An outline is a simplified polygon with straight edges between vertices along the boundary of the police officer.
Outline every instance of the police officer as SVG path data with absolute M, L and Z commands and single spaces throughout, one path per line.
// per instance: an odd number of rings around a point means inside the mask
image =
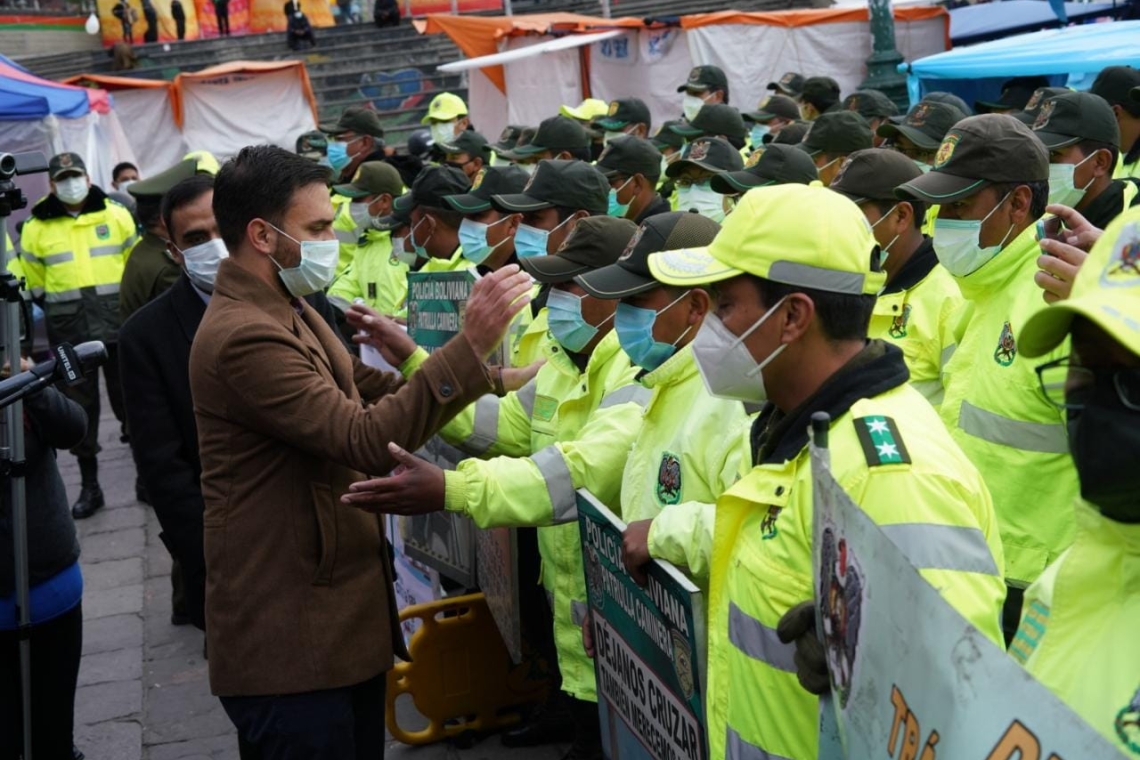
M 787 72 L 777 81 L 769 82 L 766 88 L 792 98 L 798 98 L 801 94 L 806 80 L 804 76 L 797 72 Z
M 1121 137 L 1121 155 L 1114 174 L 1115 178 L 1122 179 L 1140 176 L 1140 99 L 1134 95 L 1136 88 L 1140 86 L 1140 70 L 1130 66 L 1109 66 L 1100 72 L 1089 91 L 1104 98 L 1112 107 L 1118 121 Z
M 360 107 L 346 108 L 335 123 L 327 123 L 319 125 L 320 130 L 329 137 L 326 147 L 326 156 L 333 171 L 334 179 L 350 182 L 362 162 L 383 159 L 384 129 L 375 111 Z
M 879 90 L 871 89 L 861 89 L 845 98 L 842 105 L 843 109 L 857 112 L 866 119 L 874 135 L 874 147 L 880 147 L 884 139 L 877 134 L 878 127 L 890 123 L 890 117 L 900 114 L 898 107 L 892 100 Z
M 608 208 L 609 185 L 604 175 L 597 169 L 584 161 L 570 160 L 543 160 L 538 164 L 535 173 L 520 194 L 496 194 L 491 197 L 492 206 L 501 213 L 522 214 L 515 236 L 516 255 L 521 259 L 554 254 L 581 221 L 590 216 L 605 215 Z
M 607 143 L 623 135 L 632 135 L 643 139 L 649 137 L 652 125 L 652 118 L 647 104 L 639 98 L 626 98 L 611 101 L 606 114 L 594 122 L 596 127 L 604 131 L 603 138 Z
M 753 153 L 742 170 L 723 172 L 712 177 L 710 184 L 712 190 L 723 195 L 736 197 L 752 188 L 789 183 L 803 184 L 807 185 L 818 181 L 818 171 L 812 159 L 803 151 L 793 146 L 781 144 L 772 144 L 763 150 Z
M 716 498 L 739 477 L 747 412 L 740 401 L 709 396 L 699 374 L 691 345 L 713 303 L 709 288 L 667 286 L 654 280 L 648 268 L 648 256 L 654 252 L 709 245 L 721 227 L 705 217 L 685 212 L 672 212 L 651 217 L 642 225 L 632 247 L 613 265 L 577 276 L 574 281 L 594 298 L 619 299 L 614 324 L 622 349 L 640 370 L 637 381 L 652 394 L 622 476 L 621 516 L 628 524 L 621 557 L 628 570 L 640 578 L 643 565 L 651 558 L 666 560 L 687 569 L 690 576 L 707 589 Z M 589 625 L 583 625 L 584 636 L 589 637 Z
M 752 151 L 762 150 L 771 139 L 778 135 L 783 128 L 799 120 L 799 107 L 791 97 L 779 94 L 773 94 L 760 103 L 757 111 L 741 114 L 744 121 L 750 124 L 749 137 L 749 146 Z
M 411 192 L 395 200 L 397 207 L 405 206 L 410 213 L 411 224 L 405 245 L 416 257 L 425 260 L 418 272 L 455 271 L 469 268 L 474 265 L 463 256 L 458 233 L 464 215 L 448 206 L 445 197 L 467 192 L 471 186 L 464 173 L 449 166 L 429 166 L 422 171 L 413 184 Z
M 509 195 L 522 193 L 530 177 L 517 166 L 488 167 L 466 193 L 447 196 L 443 198 L 448 207 L 464 216 L 459 229 L 459 238 L 464 257 L 483 272 L 494 271 L 504 265 L 517 262 L 514 238 L 521 218 L 519 214 L 500 210 L 493 207 L 492 198 L 496 195 Z
M 620 216 L 640 224 L 651 216 L 672 210 L 669 203 L 657 191 L 661 174 L 660 152 L 647 140 L 629 134 L 610 140 L 595 166 L 605 175 L 610 187 L 607 213 L 612 216 Z
M 742 115 L 734 108 L 724 104 L 711 104 L 703 107 L 692 120 L 671 125 L 670 129 L 687 140 L 691 141 L 699 137 L 719 137 L 728 141 L 739 151 L 744 149 L 748 133 Z
M 714 191 L 711 186 L 712 179 L 720 174 L 742 170 L 744 164 L 737 149 L 723 139 L 715 137 L 701 137 L 685 145 L 680 159 L 670 165 L 665 172 L 676 184 L 675 203 L 678 210 L 696 212 L 718 223 L 722 222 L 732 207 L 732 200 Z
M 1020 616 L 1022 591 L 1071 543 L 1073 526 L 1072 500 L 1077 491 L 1076 474 L 1069 451 L 1063 414 L 1039 391 L 1034 366 L 1020 352 L 1015 331 L 1038 309 L 1040 296 L 1034 281 L 1039 251 L 1034 223 L 1044 212 L 1048 195 L 1049 153 L 1028 127 L 1013 117 L 993 113 L 964 119 L 946 134 L 931 171 L 897 187 L 896 198 L 941 203 L 932 238 L 936 256 L 955 279 L 970 308 L 956 349 L 944 366 L 942 416 L 952 435 L 987 481 L 1000 522 L 1006 561 L 1005 576 L 1011 588 L 1003 622 L 1007 636 L 1012 636 Z M 1058 358 L 1068 352 L 1068 345 L 1057 348 L 1049 358 Z
M 685 83 L 677 87 L 677 93 L 684 93 L 682 101 L 682 110 L 684 118 L 691 122 L 705 105 L 729 103 L 729 87 L 726 74 L 719 66 L 703 65 L 692 68 Z
M 437 148 L 443 155 L 443 164 L 462 171 L 467 177 L 470 183 L 474 183 L 490 159 L 491 152 L 486 138 L 481 134 L 473 130 L 465 130 L 456 137 L 449 141 L 435 144 Z
M 592 159 L 590 148 L 591 136 L 579 122 L 566 116 L 558 115 L 541 122 L 531 141 L 525 144 L 522 137 L 515 149 L 503 154 L 529 173 L 534 172 L 539 162 L 551 159 L 588 161 Z
M 877 299 L 869 329 L 870 337 L 894 343 L 902 350 L 909 370 L 911 384 L 937 407 L 944 396 L 941 375 L 943 360 L 956 346 L 955 329 L 964 305 L 960 290 L 947 270 L 938 263 L 932 240 L 921 232 L 927 205 L 919 200 L 902 201 L 895 197 L 893 189 L 923 174 L 914 162 L 898 152 L 884 149 L 870 149 L 850 154 L 830 188 L 846 196 L 860 207 L 871 226 L 880 251 L 880 264 L 886 275 L 886 286 Z
M 840 87 L 833 78 L 818 76 L 809 78 L 805 81 L 799 97 L 801 117 L 807 121 L 814 121 L 829 111 L 841 109 L 840 98 Z
M 1134 581 L 1140 571 L 1140 476 L 1137 458 L 1140 451 L 1140 333 L 1134 328 L 1140 318 L 1136 253 L 1140 248 L 1140 210 L 1132 209 L 1111 225 L 1081 267 L 1069 299 L 1057 302 L 1030 317 L 1019 337 L 1024 354 L 1031 357 L 1047 355 L 1071 337 L 1071 354 L 1037 367 L 1043 394 L 1066 411 L 1069 447 L 1080 479 L 1081 496 L 1076 505 L 1076 540 L 1026 592 L 1022 622 L 1009 653 L 1127 756 L 1140 751 L 1140 658 L 1132 645 L 1140 612 L 1140 595 Z
M 36 203 L 22 230 L 21 246 L 27 286 L 34 299 L 43 303 L 49 340 L 53 344 L 97 340 L 105 342 L 109 357 L 103 368 L 109 399 L 118 422 L 125 422 L 118 368 L 119 293 L 123 270 L 132 248 L 138 240 L 135 223 L 127 209 L 107 199 L 103 190 L 90 182 L 81 156 L 69 152 L 56 155 L 48 162 L 52 193 Z M 97 465 L 100 400 L 97 378 L 92 377 L 86 383 L 67 389 L 68 394 L 85 409 L 89 421 L 86 437 L 71 452 L 80 460 L 81 494 L 71 510 L 76 519 L 88 518 L 105 504 L 97 475 Z
M 826 186 L 832 182 L 845 158 L 853 152 L 871 148 L 873 140 L 870 128 L 866 120 L 856 112 L 840 110 L 835 112 L 823 114 L 816 118 L 806 136 L 798 147 L 811 156 L 819 172 L 820 181 Z
M 421 119 L 421 123 L 429 127 L 432 140 L 437 145 L 447 143 L 455 138 L 463 131 L 469 128 L 470 122 L 468 115 L 468 109 L 463 99 L 453 93 L 445 92 L 437 95 L 431 101 L 426 115 Z
M 879 126 L 876 131 L 877 137 L 887 141 L 885 146 L 895 149 L 916 163 L 922 171 L 929 171 L 942 140 L 952 127 L 968 115 L 952 105 L 929 101 L 922 101 L 913 108 L 899 124 L 889 121 Z
M 990 500 L 980 475 L 950 438 L 931 406 L 907 382 L 908 372 L 899 349 L 867 337 L 867 325 L 884 276 L 870 267 L 876 244 L 859 209 L 846 198 L 822 188 L 790 184 L 747 192 L 710 247 L 653 254 L 648 261 L 655 280 L 682 287 L 711 283 L 717 292 L 716 309 L 705 321 L 691 348 L 711 394 L 764 405 L 751 430 L 751 470 L 717 500 L 710 581 L 708 689 L 706 699 L 711 759 L 748 757 L 815 758 L 819 731 L 817 701 L 797 684 L 793 648 L 777 640 L 776 626 L 795 601 L 812 598 L 812 493 L 807 434 L 812 413 L 829 413 L 831 469 L 838 482 L 877 524 L 892 532 L 914 565 L 966 618 L 996 641 L 1000 635 L 997 621 L 1004 590 L 1000 574 L 1002 551 Z M 957 547 L 950 557 L 943 556 L 948 541 Z
M 580 626 L 587 610 L 580 541 L 576 519 L 576 488 L 586 488 L 611 509 L 620 510 L 621 465 L 638 431 L 647 391 L 633 382 L 636 371 L 621 349 L 613 325 L 616 301 L 592 298 L 572 278 L 615 262 L 638 228 L 627 220 L 604 216 L 582 220 L 564 246 L 554 255 L 523 259 L 520 263 L 533 277 L 552 286 L 549 302 L 550 330 L 557 344 L 550 348 L 548 361 L 529 384 L 502 397 L 484 396 L 449 423 L 440 434 L 466 451 L 487 459 L 467 459 L 449 473 L 396 449 L 407 470 L 394 476 L 355 484 L 344 503 L 401 514 L 422 514 L 445 509 L 470 516 L 480 526 L 539 526 L 539 543 L 544 565 L 542 580 L 554 610 L 554 631 L 563 691 L 569 694 L 575 731 L 574 743 L 565 760 L 598 760 L 601 754 L 594 669 L 583 648 Z M 405 339 L 393 353 L 410 372 L 427 357 Z

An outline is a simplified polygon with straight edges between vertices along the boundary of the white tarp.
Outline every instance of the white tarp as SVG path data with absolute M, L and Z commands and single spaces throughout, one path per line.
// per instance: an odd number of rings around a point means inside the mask
M 168 90 L 164 88 L 117 89 L 113 94 L 114 111 L 123 125 L 130 130 L 132 146 L 137 158 L 141 176 L 147 177 L 164 170 L 179 162 L 188 151 L 180 131 L 175 123 Z
M 496 141 L 506 126 L 513 122 L 508 121 L 508 99 L 489 78 L 480 70 L 468 71 L 468 100 L 471 119 L 476 128 L 492 142 Z
M 594 44 L 591 49 L 591 64 L 590 81 L 592 96 L 606 101 L 633 96 L 641 98 L 650 108 L 654 130 L 665 120 L 681 118 L 681 96 L 677 91 L 677 86 L 686 81 L 694 60 L 690 52 L 688 33 L 676 28 L 664 29 L 634 31 L 622 38 L 628 42 L 624 45 L 611 41 Z M 738 104 L 734 93 L 732 103 Z
M 865 62 L 871 53 L 871 38 L 868 22 L 835 22 L 793 27 L 786 27 L 758 24 L 733 24 L 702 26 L 686 31 L 693 65 L 710 64 L 719 66 L 728 73 L 732 105 L 742 110 L 751 110 L 770 94 L 766 86 L 787 71 L 803 71 L 815 76 L 830 76 L 838 82 L 844 95 L 854 91 L 866 76 Z M 908 22 L 895 20 L 897 48 L 907 62 L 946 50 L 945 17 L 936 17 L 928 20 Z M 683 76 L 675 80 L 674 87 L 684 81 Z
M 277 71 L 226 73 L 206 79 L 190 78 L 182 80 L 183 136 L 186 146 L 191 150 L 208 150 L 220 160 L 230 157 L 247 145 L 270 143 L 294 151 L 296 139 L 301 133 L 315 129 L 313 113 L 305 92 L 300 70 L 294 68 Z
M 544 119 L 557 112 L 563 104 L 577 104 L 582 100 L 581 71 L 578 48 L 572 49 L 552 52 L 513 63 L 504 66 L 508 106 L 508 124 L 537 125 Z M 505 49 L 513 50 L 549 41 L 550 37 L 542 36 L 509 37 Z

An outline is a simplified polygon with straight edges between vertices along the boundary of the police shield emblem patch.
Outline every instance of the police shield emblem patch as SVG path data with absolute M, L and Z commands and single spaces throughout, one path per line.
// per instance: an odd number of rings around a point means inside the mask
M 912 309 L 911 305 L 907 304 L 903 306 L 902 313 L 894 318 L 888 332 L 891 338 L 900 339 L 906 337 L 908 333 L 907 326 Z
M 844 538 L 836 539 L 834 529 L 829 525 L 824 530 L 820 572 L 820 597 L 823 602 L 822 628 L 824 636 L 824 645 L 830 677 L 841 707 L 846 707 L 855 666 L 861 625 L 861 609 L 865 592 L 863 575 L 855 554 Z
M 1043 104 L 1032 126 L 1033 130 L 1039 130 L 1046 127 L 1055 109 L 1056 101 L 1050 100 Z
M 1100 281 L 1102 285 L 1111 287 L 1132 286 L 1140 285 L 1140 227 L 1135 222 L 1125 226 L 1115 242 L 1108 262 L 1102 271 Z
M 96 226 L 95 231 L 96 235 L 99 240 L 106 240 L 110 238 L 110 230 L 108 224 L 100 224 Z
M 777 520 L 783 508 L 773 506 L 769 506 L 767 514 L 761 524 L 761 539 L 768 540 L 775 538 L 778 534 Z
M 688 640 L 682 632 L 676 629 L 670 629 L 673 654 L 673 663 L 679 686 L 687 699 L 691 699 L 694 692 L 694 679 L 692 653 Z
M 687 159 L 694 161 L 700 161 L 707 158 L 710 144 L 707 140 L 699 140 L 691 144 Z
M 1016 343 L 1011 323 L 1007 321 L 1004 323 L 994 355 L 994 359 L 999 365 L 1008 367 L 1013 363 L 1016 356 Z
M 961 138 L 960 134 L 951 132 L 945 137 L 938 150 L 933 168 L 941 168 L 947 164 L 951 159 L 957 145 Z
M 667 451 L 662 454 L 659 466 L 656 488 L 656 495 L 660 503 L 664 505 L 672 505 L 680 502 L 682 487 L 682 479 L 681 464 L 679 458 L 673 453 Z
M 1120 740 L 1132 753 L 1140 755 L 1140 689 L 1138 689 L 1128 704 L 1121 708 L 1116 717 L 1114 723 L 1115 730 Z

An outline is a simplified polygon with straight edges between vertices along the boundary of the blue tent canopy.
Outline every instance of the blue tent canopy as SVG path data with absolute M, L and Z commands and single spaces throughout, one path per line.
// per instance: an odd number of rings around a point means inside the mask
M 927 92 L 946 89 L 971 102 L 977 99 L 997 99 L 1002 81 L 1019 76 L 1047 75 L 1052 84 L 1067 84 L 1082 89 L 1087 88 L 1101 69 L 1113 65 L 1140 66 L 1140 21 L 1119 21 L 1045 30 L 956 49 L 900 65 L 900 70 L 908 75 L 909 96 L 915 103 Z M 989 8 L 1002 5 L 990 3 Z
M 1058 25 L 1058 17 L 1050 3 L 1043 0 L 1004 0 L 1000 2 L 993 2 L 956 8 L 950 11 L 950 32 L 952 41 L 956 43 L 961 40 L 999 34 L 1004 31 L 1045 26 Z M 1114 5 L 1110 2 L 1091 3 L 1065 2 L 1064 9 L 1070 21 L 1087 16 L 1105 15 L 1114 11 Z
M 52 114 L 66 118 L 79 118 L 90 111 L 89 95 L 82 89 L 62 85 L 35 77 L 22 67 L 0 55 L 0 121 L 33 120 Z

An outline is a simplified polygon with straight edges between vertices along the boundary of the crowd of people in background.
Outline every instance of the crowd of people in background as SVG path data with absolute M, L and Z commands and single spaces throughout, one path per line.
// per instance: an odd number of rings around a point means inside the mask
M 383 754 L 384 675 L 405 652 L 380 514 L 462 513 L 481 527 L 515 526 L 542 574 L 520 578 L 541 621 L 528 632 L 558 673 L 551 699 L 502 740 L 511 747 L 570 741 L 569 760 L 602 758 L 590 622 L 574 494 L 583 487 L 627 522 L 621 560 L 636 578 L 650 559 L 669 560 L 709 594 L 706 710 L 710 758 L 815 758 L 827 667 L 801 603 L 812 599 L 812 503 L 807 428 L 814 412 L 829 413 L 831 467 L 836 480 L 962 617 L 1018 661 L 1123 752 L 1140 752 L 1115 716 L 1140 690 L 1134 634 L 1140 598 L 1130 582 L 1140 566 L 1140 210 L 1140 70 L 1121 65 L 1104 69 L 1086 93 L 1053 86 L 1041 76 L 1010 79 L 997 100 L 972 103 L 935 91 L 905 110 L 875 89 L 842 94 L 833 78 L 786 72 L 756 108 L 732 105 L 725 71 L 698 65 L 678 87 L 677 118 L 658 124 L 637 96 L 567 105 L 536 125 L 510 125 L 494 140 L 479 132 L 460 96 L 437 94 L 403 152 L 388 144 L 376 112 L 354 106 L 285 149 L 251 145 L 223 163 L 200 151 L 150 178 L 120 163 L 110 194 L 92 183 L 81 155 L 65 152 L 50 159 L 51 194 L 36 202 L 10 265 L 45 312 L 50 342 L 104 341 L 106 392 L 138 468 L 137 496 L 154 507 L 175 564 L 173 622 L 203 628 L 212 686 L 238 730 L 243 757 L 374 758 Z M 77 669 L 81 587 L 73 528 L 49 447 L 71 447 L 83 480 L 70 517 L 84 520 L 101 509 L 98 385 L 94 380 L 28 405 L 40 523 L 32 523 L 34 649 L 54 663 L 35 740 L 70 747 L 70 706 Z M 478 272 L 460 335 L 430 355 L 407 335 L 409 272 Z M 470 456 L 449 472 L 409 453 L 437 434 Z M 0 571 L 0 637 L 10 647 L 12 579 Z M 19 734 L 5 692 L 0 692 L 0 743 Z M 358 344 L 375 348 L 396 373 L 362 364 Z M 0 536 L 0 567 L 11 568 L 10 545 Z

